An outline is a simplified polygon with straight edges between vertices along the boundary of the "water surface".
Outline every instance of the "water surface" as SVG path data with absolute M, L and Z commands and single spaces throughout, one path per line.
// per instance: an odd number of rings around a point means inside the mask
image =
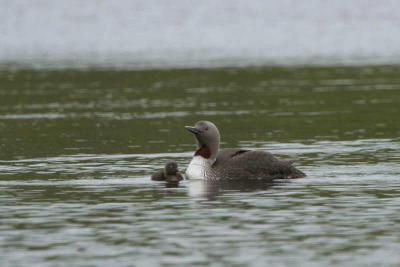
M 128 71 L 116 70 L 21 70 L 0 72 L 0 266 L 88 266 L 107 265 L 130 266 L 222 265 L 229 266 L 293 266 L 369 266 L 398 264 L 400 244 L 399 124 L 400 89 L 399 66 L 364 66 L 360 67 L 277 67 Z M 151 182 L 149 176 L 170 160 L 177 161 L 182 170 L 186 167 L 195 149 L 193 137 L 183 127 L 202 119 L 211 120 L 219 126 L 222 136 L 222 146 L 269 150 L 279 157 L 296 159 L 296 166 L 308 174 L 307 178 L 253 187 L 212 186 L 194 181 L 184 181 L 176 188 L 168 188 L 163 183 Z

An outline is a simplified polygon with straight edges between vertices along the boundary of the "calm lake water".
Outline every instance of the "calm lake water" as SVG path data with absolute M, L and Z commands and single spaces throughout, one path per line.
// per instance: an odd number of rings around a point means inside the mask
M 400 111 L 400 66 L 363 66 L 359 67 L 279 67 L 131 71 L 115 70 L 22 70 L 0 71 L 0 266 L 244 266 L 334 266 L 397 266 L 400 262 Z M 181 169 L 185 169 L 195 149 L 193 136 L 182 127 L 203 119 L 213 121 L 221 130 L 223 147 L 239 147 L 268 150 L 280 157 L 296 159 L 296 166 L 308 174 L 307 178 L 259 186 L 226 187 L 185 181 L 174 189 L 150 180 L 149 176 L 170 160 L 177 161 Z

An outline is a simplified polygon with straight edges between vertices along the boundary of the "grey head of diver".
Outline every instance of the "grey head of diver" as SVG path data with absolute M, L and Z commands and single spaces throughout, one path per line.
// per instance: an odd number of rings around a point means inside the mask
M 213 162 L 215 161 L 218 153 L 220 141 L 220 134 L 218 129 L 212 122 L 206 121 L 199 121 L 193 126 L 184 126 L 187 130 L 194 134 L 198 144 L 198 148 L 195 154 L 195 156 L 199 155 L 205 158 L 209 159 Z

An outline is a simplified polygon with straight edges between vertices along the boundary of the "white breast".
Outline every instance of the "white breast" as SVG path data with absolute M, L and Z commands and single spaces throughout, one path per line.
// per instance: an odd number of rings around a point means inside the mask
M 187 169 L 186 170 L 186 175 L 188 179 L 206 179 L 207 175 L 210 171 L 211 167 L 211 162 L 207 159 L 206 159 L 201 156 L 194 156 Z

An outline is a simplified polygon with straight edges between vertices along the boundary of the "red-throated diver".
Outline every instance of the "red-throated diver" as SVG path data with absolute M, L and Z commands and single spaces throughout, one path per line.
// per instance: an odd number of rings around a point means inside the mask
M 159 181 L 174 182 L 178 182 L 184 179 L 178 169 L 178 166 L 176 162 L 169 162 L 167 163 L 166 163 L 163 169 L 158 171 L 151 176 L 152 181 Z
M 186 129 L 195 135 L 198 143 L 198 148 L 195 153 L 193 158 L 186 171 L 186 178 L 191 179 L 220 180 L 251 180 L 255 181 L 263 180 L 270 181 L 274 179 L 297 178 L 305 177 L 306 175 L 292 165 L 294 161 L 290 160 L 284 160 L 278 159 L 268 152 L 264 151 L 256 151 L 234 148 L 230 148 L 219 150 L 220 136 L 218 129 L 212 122 L 206 121 L 199 121 L 193 126 L 185 126 Z

